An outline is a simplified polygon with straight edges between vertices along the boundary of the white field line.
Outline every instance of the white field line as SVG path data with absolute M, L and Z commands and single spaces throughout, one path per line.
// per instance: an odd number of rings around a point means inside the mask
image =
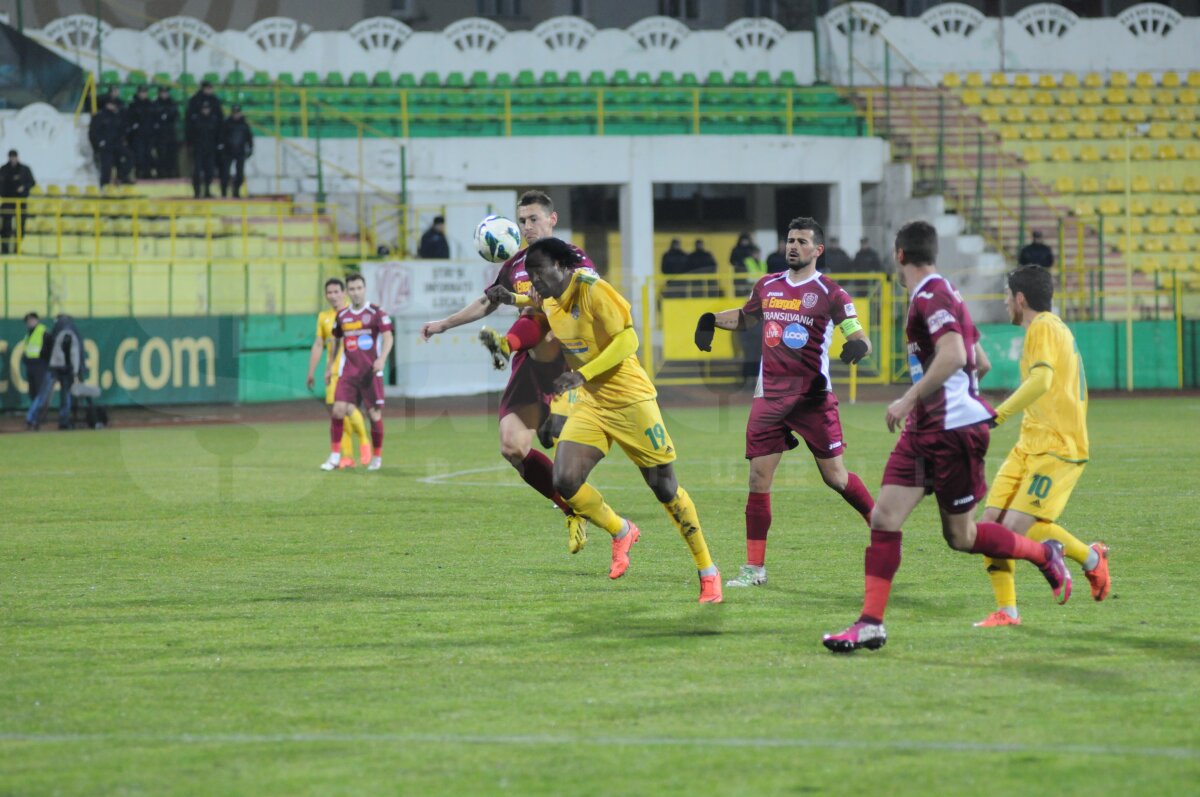
M 1136 758 L 1200 759 L 1200 750 L 1186 747 L 1137 747 L 1095 744 L 1038 744 L 919 740 L 850 740 L 758 737 L 672 737 L 528 735 L 341 733 L 256 734 L 227 733 L 205 734 L 44 734 L 0 733 L 0 743 L 59 744 L 97 743 L 144 743 L 150 745 L 297 744 L 347 744 L 370 743 L 393 744 L 480 745 L 518 747 L 579 747 L 584 745 L 772 749 L 818 749 L 838 751 L 937 752 L 972 754 L 1019 753 L 1023 754 L 1117 756 Z
M 517 479 L 506 482 L 497 482 L 462 480 L 460 477 L 511 470 L 511 466 L 503 464 L 481 468 L 467 469 L 417 478 L 418 483 L 434 485 L 484 487 L 509 490 L 521 484 Z M 617 491 L 646 491 L 649 489 L 643 485 L 607 485 L 589 480 L 589 484 L 604 492 Z M 705 491 L 710 492 L 714 491 L 744 493 L 746 489 L 745 486 L 706 486 Z

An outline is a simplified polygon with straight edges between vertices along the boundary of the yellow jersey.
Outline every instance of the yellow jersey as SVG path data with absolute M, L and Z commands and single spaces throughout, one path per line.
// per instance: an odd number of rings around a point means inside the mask
M 1027 379 L 1034 368 L 1048 368 L 1052 370 L 1051 388 L 1024 410 L 1018 446 L 1030 454 L 1049 454 L 1069 462 L 1086 462 L 1089 456 L 1089 444 L 1086 422 L 1088 396 L 1084 368 L 1072 332 L 1060 318 L 1049 312 L 1042 312 L 1030 325 L 1025 336 L 1020 364 L 1022 380 Z
M 336 379 L 340 374 L 341 359 L 340 354 L 340 343 L 333 335 L 333 330 L 339 310 L 327 309 L 318 314 L 316 334 L 318 339 L 322 341 L 332 377 Z
M 629 303 L 608 283 L 591 270 L 582 268 L 574 271 L 564 293 L 557 299 L 543 298 L 542 305 L 554 336 L 560 341 L 566 361 L 571 368 L 577 369 L 597 357 L 616 335 L 633 326 Z M 618 408 L 657 397 L 656 389 L 635 354 L 631 354 L 617 366 L 587 382 L 583 387 L 585 398 L 601 408 Z

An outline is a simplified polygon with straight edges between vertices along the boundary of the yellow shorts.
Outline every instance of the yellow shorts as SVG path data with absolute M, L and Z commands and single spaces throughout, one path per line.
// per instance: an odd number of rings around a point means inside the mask
M 1045 521 L 1055 522 L 1065 508 L 1068 500 L 1083 472 L 1085 463 L 1071 463 L 1050 455 L 1031 455 L 1015 447 L 1005 459 L 993 481 L 986 502 L 986 507 L 1004 510 L 1015 510 Z
M 594 447 L 607 454 L 614 440 L 634 463 L 642 469 L 670 463 L 676 459 L 675 447 L 663 423 L 660 408 L 655 400 L 649 399 L 615 409 L 602 408 L 587 400 L 578 402 L 563 428 L 558 442 L 568 441 Z
M 335 374 L 330 380 L 326 388 L 325 399 L 325 403 L 328 405 L 332 405 L 335 400 L 335 395 L 338 379 L 338 378 Z

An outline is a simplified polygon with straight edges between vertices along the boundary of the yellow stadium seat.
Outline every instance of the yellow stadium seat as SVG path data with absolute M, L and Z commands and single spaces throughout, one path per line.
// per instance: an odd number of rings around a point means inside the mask
M 1131 158 L 1135 161 L 1146 161 L 1151 159 L 1152 155 L 1150 146 L 1146 144 L 1135 144 L 1131 150 Z M 1146 181 L 1148 191 L 1149 189 L 1149 180 L 1143 175 L 1142 176 Z M 1135 182 L 1136 185 L 1136 177 Z
M 971 89 L 967 89 L 962 92 L 961 99 L 964 104 L 970 106 L 977 106 L 983 103 L 982 95 L 977 90 Z
M 1167 88 L 1179 87 L 1180 81 L 1178 74 L 1174 72 L 1167 72 L 1162 75 L 1160 85 Z
M 1147 232 L 1153 235 L 1165 235 L 1170 231 L 1170 227 L 1165 219 L 1155 216 L 1151 216 L 1146 223 L 1146 228 Z
M 965 86 L 972 88 L 981 88 L 984 84 L 981 74 L 976 72 L 971 72 L 966 75 L 964 82 Z
M 1096 135 L 1095 127 L 1092 124 L 1080 123 L 1073 126 L 1073 135 L 1078 140 L 1085 140 L 1094 139 Z
M 1178 153 L 1175 147 L 1170 144 L 1161 144 L 1157 147 L 1156 154 L 1157 159 L 1162 160 L 1176 160 L 1178 157 Z
M 1175 104 L 1176 100 L 1176 92 L 1164 89 L 1160 89 L 1153 93 L 1153 102 L 1158 105 L 1167 106 L 1171 106 Z
M 1118 123 L 1123 121 L 1123 115 L 1121 109 L 1118 107 L 1109 105 L 1103 108 L 1101 115 L 1102 120 L 1109 123 Z
M 1103 104 L 1104 100 L 1104 95 L 1097 90 L 1085 90 L 1079 94 L 1080 102 L 1084 105 L 1094 106 Z
M 1178 235 L 1193 235 L 1196 231 L 1195 225 L 1192 218 L 1186 217 L 1180 217 L 1174 222 L 1173 231 Z
M 1174 178 L 1169 175 L 1162 175 L 1155 182 L 1155 189 L 1160 192 L 1167 193 L 1174 193 L 1176 190 L 1176 184 Z
M 1177 96 L 1178 102 L 1180 105 L 1195 106 L 1200 99 L 1200 94 L 1194 88 L 1187 88 L 1180 91 Z
M 1020 139 L 1022 128 L 1021 126 L 1013 125 L 1002 125 L 999 129 L 1000 138 L 1004 141 L 1015 141 Z
M 1051 106 L 1055 104 L 1055 96 L 1052 92 L 1044 91 L 1035 91 L 1032 96 L 1033 102 L 1035 105 L 1042 106 Z
M 1055 191 L 1061 194 L 1067 194 L 1074 193 L 1075 189 L 1075 184 L 1073 178 L 1067 175 L 1062 175 L 1055 178 L 1054 185 Z
M 1170 137 L 1174 139 L 1189 139 L 1192 135 L 1192 129 L 1188 124 L 1182 123 L 1177 123 L 1170 128 Z
M 1080 200 L 1076 202 L 1074 210 L 1076 216 L 1083 218 L 1091 218 L 1096 216 L 1095 207 L 1089 200 Z
M 1130 92 L 1129 97 L 1131 103 L 1138 105 L 1150 105 L 1153 101 L 1151 92 L 1146 89 L 1135 89 Z
M 1151 200 L 1150 207 L 1151 213 L 1164 216 L 1168 215 L 1172 213 L 1172 207 L 1170 202 L 1166 199 L 1162 197 L 1157 197 Z
M 1198 213 L 1196 204 L 1190 199 L 1186 198 L 1177 204 L 1175 210 L 1177 214 L 1181 216 L 1194 217 Z
M 1064 73 L 1059 80 L 1059 85 L 1063 88 L 1079 88 L 1080 82 L 1078 75 L 1071 73 Z
M 1023 159 L 1028 163 L 1034 163 L 1042 161 L 1042 154 L 1040 148 L 1033 146 L 1029 146 L 1024 149 L 1022 155 Z
M 1050 122 L 1050 117 L 1049 113 L 1045 108 L 1039 107 L 1029 109 L 1027 117 L 1031 123 L 1040 124 L 1046 124 Z
M 1079 107 L 1075 113 L 1075 117 L 1078 121 L 1091 123 L 1098 121 L 1099 117 L 1098 110 L 1094 107 Z
M 1200 72 L 1192 71 L 1187 74 L 1186 85 L 1191 88 L 1200 88 Z
M 1033 141 L 1037 141 L 1044 140 L 1046 136 L 1046 132 L 1044 128 L 1038 125 L 1030 124 L 1022 127 L 1022 132 L 1025 139 Z
M 1069 124 L 1074 121 L 1073 116 L 1070 110 L 1065 108 L 1056 108 L 1051 115 L 1052 120 L 1056 123 L 1063 124 Z
M 1102 227 L 1104 234 L 1109 236 L 1118 234 L 1124 230 L 1124 217 L 1120 215 L 1103 215 L 1103 223 Z
M 1111 123 L 1107 123 L 1097 126 L 1097 137 L 1109 140 L 1123 137 L 1124 133 L 1123 126 Z
M 1100 193 L 1100 183 L 1097 177 L 1093 176 L 1085 176 L 1080 179 L 1079 184 L 1079 189 L 1081 193 L 1086 193 L 1095 194 Z
M 1139 106 L 1131 106 L 1125 109 L 1124 116 L 1125 120 L 1132 123 L 1141 123 L 1147 121 L 1148 115 L 1145 109 Z
M 1200 161 L 1200 145 L 1193 143 L 1188 143 L 1184 149 L 1184 159 L 1191 161 Z
M 1126 158 L 1126 152 L 1124 146 L 1108 146 L 1105 151 L 1105 160 L 1112 162 L 1123 162 Z
M 1148 73 L 1140 72 L 1136 75 L 1134 83 L 1138 88 L 1149 88 L 1154 86 L 1155 84 L 1153 77 Z
M 1083 85 L 1089 88 L 1098 88 L 1103 86 L 1104 84 L 1103 78 L 1097 73 L 1087 73 L 1084 78 Z
M 83 195 L 90 197 L 94 197 L 99 196 L 99 190 L 98 186 L 92 185 L 85 186 L 83 191 Z M 71 193 L 69 189 L 68 188 L 68 193 Z M 78 190 L 74 193 L 78 194 Z
M 1194 108 L 1191 106 L 1185 106 L 1181 105 L 1173 109 L 1173 118 L 1181 122 L 1190 122 L 1195 120 L 1196 116 Z
M 1135 193 L 1147 193 L 1151 190 L 1151 186 L 1149 178 L 1141 173 L 1133 176 L 1131 184 L 1131 190 Z
M 1180 254 L 1175 254 L 1167 258 L 1166 265 L 1166 269 L 1173 271 L 1183 271 L 1188 269 L 1188 258 Z
M 1124 89 L 1120 88 L 1112 88 L 1107 91 L 1104 96 L 1105 102 L 1110 105 L 1123 105 L 1128 104 L 1129 100 L 1128 92 Z
M 1161 269 L 1161 260 L 1157 257 L 1150 256 L 1138 258 L 1136 268 L 1143 273 L 1152 274 Z
M 1008 92 L 992 89 L 984 95 L 985 102 L 990 105 L 1004 105 L 1008 103 Z
M 1100 159 L 1100 152 L 1094 145 L 1085 145 L 1080 149 L 1079 160 L 1085 162 L 1098 162 Z
M 1030 93 L 1026 90 L 1015 90 L 1010 92 L 1008 100 L 1010 104 L 1019 105 L 1029 105 L 1031 101 Z
M 959 75 L 954 72 L 948 72 L 943 74 L 942 79 L 942 85 L 948 88 L 957 88 L 962 84 Z
M 1130 214 L 1136 216 L 1145 216 L 1147 213 L 1147 207 L 1144 201 L 1140 198 L 1135 197 L 1131 199 L 1129 207 Z
M 1130 219 L 1129 228 L 1130 235 L 1140 235 L 1144 233 L 1145 227 L 1143 220 L 1137 216 Z
M 1182 187 L 1185 193 L 1193 194 L 1200 193 L 1200 176 L 1190 175 L 1184 177 Z
M 990 86 L 1003 88 L 1008 86 L 1009 84 L 1007 77 L 1004 72 L 992 72 L 989 81 Z
M 995 124 L 1000 122 L 1002 117 L 999 109 L 992 107 L 984 107 L 980 109 L 979 114 L 981 120 L 989 124 Z
M 1165 124 L 1157 123 L 1152 123 L 1149 127 L 1147 133 L 1148 137 L 1154 139 L 1159 139 L 1168 138 L 1169 136 L 1168 128 Z
M 1043 74 L 1038 77 L 1036 85 L 1040 88 L 1047 89 L 1052 89 L 1056 88 L 1056 83 L 1052 75 L 1047 74 Z
M 1060 145 L 1053 148 L 1050 158 L 1052 162 L 1059 163 L 1068 163 L 1072 161 L 1073 157 L 1069 148 Z
M 1080 96 L 1074 89 L 1063 89 L 1058 92 L 1055 97 L 1059 105 L 1066 106 L 1077 106 L 1080 102 Z
M 1032 81 L 1029 75 L 1025 73 L 1019 73 L 1014 76 L 1012 85 L 1017 88 L 1030 88 L 1032 85 Z
M 1024 123 L 1026 116 L 1024 109 L 1016 106 L 1007 108 L 1004 114 L 1004 120 L 1009 123 Z
M 1179 234 L 1168 239 L 1167 246 L 1168 251 L 1176 254 L 1185 253 L 1190 251 L 1190 246 L 1187 239 Z
M 1140 242 L 1140 249 L 1145 252 L 1150 253 L 1162 253 L 1165 248 L 1160 238 L 1156 236 L 1143 238 Z M 1154 233 L 1153 224 L 1146 226 L 1149 232 Z
M 1155 106 L 1150 109 L 1149 115 L 1152 120 L 1165 122 L 1173 119 L 1172 108 L 1161 106 Z
M 1109 85 L 1113 87 L 1119 87 L 1121 88 L 1128 87 L 1129 83 L 1128 75 L 1126 73 L 1118 71 L 1119 72 L 1112 72 L 1109 77 Z
M 1068 127 L 1061 125 L 1051 125 L 1048 135 L 1051 140 L 1062 141 L 1070 138 L 1070 131 Z
M 1099 202 L 1098 209 L 1101 215 L 1108 216 L 1116 216 L 1121 213 L 1122 209 L 1120 201 L 1112 197 L 1106 197 Z
M 1116 176 L 1110 176 L 1105 179 L 1104 190 L 1109 193 L 1124 193 L 1126 186 L 1124 179 Z

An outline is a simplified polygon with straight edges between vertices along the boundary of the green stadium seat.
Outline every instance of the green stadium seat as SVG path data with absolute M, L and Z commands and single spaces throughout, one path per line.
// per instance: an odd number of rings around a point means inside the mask
M 163 72 L 158 72 L 154 74 L 153 82 L 157 85 L 169 85 L 173 82 L 173 78 L 169 73 Z
M 517 75 L 515 81 L 515 86 L 519 88 L 531 88 L 537 85 L 536 78 L 532 70 L 520 70 Z
M 666 88 L 679 86 L 674 73 L 668 71 L 660 72 L 656 82 L 658 86 Z
M 735 71 L 731 77 L 729 83 L 730 86 L 741 87 L 746 87 L 750 85 L 749 79 L 745 71 Z
M 179 74 L 175 82 L 181 87 L 185 94 L 190 94 L 199 85 L 195 76 L 188 72 L 184 72 Z
M 224 81 L 224 86 L 239 87 L 245 84 L 246 82 L 244 74 L 240 71 L 235 70 L 226 74 Z
M 757 87 L 771 87 L 775 84 L 771 79 L 769 71 L 761 70 L 755 73 L 752 83 Z
M 712 87 L 722 87 L 726 85 L 726 81 L 723 74 L 718 71 L 711 71 L 704 80 L 704 85 Z
M 620 87 L 630 85 L 631 80 L 627 70 L 619 69 L 613 72 L 610 78 L 609 82 L 611 85 Z
M 633 84 L 639 86 L 649 86 L 653 85 L 653 81 L 649 73 L 644 71 L 640 71 L 633 77 Z
M 421 75 L 419 83 L 420 87 L 425 88 L 435 88 L 440 87 L 441 82 L 437 73 L 433 71 L 427 71 Z
M 327 74 L 324 83 L 325 86 L 332 87 L 345 87 L 345 81 L 342 74 L 338 71 L 332 71 Z
M 262 71 L 257 71 L 253 75 L 250 82 L 253 86 L 269 86 L 272 82 L 269 73 Z
M 557 71 L 551 70 L 546 70 L 542 75 L 540 82 L 541 87 L 556 87 L 563 84 Z
M 307 71 L 302 74 L 300 84 L 303 87 L 316 87 L 321 85 L 321 81 L 317 73 L 313 71 Z
M 513 79 L 511 74 L 507 73 L 497 73 L 493 79 L 492 86 L 498 89 L 511 89 L 513 86 Z
M 402 89 L 409 89 L 417 87 L 417 82 L 415 76 L 410 73 L 401 73 L 397 75 L 395 83 L 395 88 Z
M 386 71 L 377 71 L 371 79 L 371 86 L 377 88 L 390 88 L 394 86 L 394 81 L 390 73 Z
M 280 72 L 276 74 L 275 82 L 282 86 L 295 86 L 294 76 L 289 72 Z
M 583 86 L 583 80 L 581 74 L 577 71 L 573 70 L 566 73 L 564 80 L 563 85 L 569 87 L 579 87 Z
M 464 75 L 460 72 L 455 71 L 447 74 L 443 85 L 447 87 L 456 88 L 465 88 L 467 84 Z
M 121 84 L 122 82 L 120 75 L 116 70 L 104 70 L 101 74 L 100 83 L 102 87 Z
M 216 72 L 207 72 L 202 75 L 201 81 L 210 83 L 217 87 L 221 82 L 220 75 Z
M 472 88 L 481 89 L 485 89 L 489 87 L 490 81 L 486 72 L 481 70 L 479 70 L 472 73 L 469 80 L 469 84 Z
M 368 79 L 365 73 L 360 71 L 356 71 L 351 74 L 348 82 L 348 86 L 356 88 L 367 88 L 369 85 Z
M 700 82 L 695 74 L 690 72 L 684 72 L 679 77 L 679 85 L 682 87 L 694 88 L 699 86 Z
M 585 85 L 596 87 L 604 86 L 607 85 L 607 80 L 603 72 L 599 70 L 595 70 L 590 72 Z
M 776 82 L 777 85 L 783 87 L 794 87 L 798 85 L 795 75 L 791 70 L 785 70 L 780 72 Z
M 135 87 L 145 85 L 148 83 L 146 73 L 140 69 L 130 70 L 126 78 L 126 85 L 134 86 Z

